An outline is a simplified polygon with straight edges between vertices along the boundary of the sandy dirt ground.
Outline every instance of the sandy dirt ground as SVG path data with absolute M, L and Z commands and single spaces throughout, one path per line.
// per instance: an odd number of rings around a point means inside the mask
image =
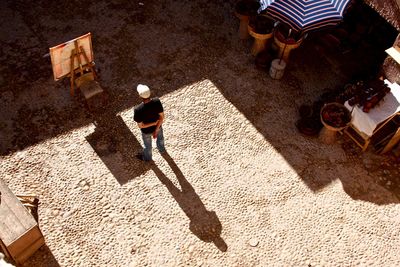
M 47 242 L 23 266 L 309 266 L 399 266 L 400 228 L 399 183 L 399 165 L 388 157 L 376 155 L 371 151 L 363 153 L 346 136 L 340 136 L 334 145 L 323 144 L 320 140 L 299 134 L 295 126 L 299 105 L 314 101 L 324 88 L 333 88 L 345 85 L 347 77 L 334 69 L 328 61 L 315 50 L 310 38 L 295 52 L 282 80 L 272 80 L 266 72 L 256 68 L 250 51 L 252 40 L 240 41 L 237 32 L 239 21 L 233 14 L 234 1 L 68 1 L 61 2 L 41 0 L 35 1 L 0 1 L 1 46 L 0 63 L 0 163 L 1 177 L 15 193 L 36 192 L 40 200 L 38 212 L 39 224 Z M 100 76 L 100 83 L 109 95 L 108 105 L 95 112 L 89 112 L 80 96 L 70 98 L 68 80 L 54 82 L 49 58 L 44 56 L 50 47 L 88 32 L 92 32 L 95 60 Z M 132 107 L 140 102 L 135 90 L 137 83 L 148 84 L 163 103 L 167 119 L 163 126 L 168 154 L 162 156 L 154 149 L 154 163 L 143 163 L 135 158 L 142 142 L 139 130 L 133 120 Z

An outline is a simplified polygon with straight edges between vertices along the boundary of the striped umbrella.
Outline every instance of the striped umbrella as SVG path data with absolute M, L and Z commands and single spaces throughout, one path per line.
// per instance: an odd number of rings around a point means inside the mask
M 268 9 L 266 8 L 276 0 L 259 0 L 260 4 L 259 12 L 264 11 L 262 10 Z
M 291 26 L 295 30 L 304 32 L 330 26 L 334 26 L 343 20 L 343 14 L 351 0 L 260 0 L 260 4 L 264 9 L 266 6 L 266 12 L 272 17 Z

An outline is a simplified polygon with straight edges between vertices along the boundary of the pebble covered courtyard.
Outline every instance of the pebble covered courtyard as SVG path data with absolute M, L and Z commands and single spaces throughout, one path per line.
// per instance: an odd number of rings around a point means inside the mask
M 300 135 L 295 126 L 300 105 L 315 99 L 322 89 L 344 83 L 345 77 L 331 71 L 328 63 L 307 46 L 295 52 L 282 80 L 272 80 L 267 73 L 254 67 L 254 57 L 250 54 L 251 40 L 243 41 L 238 38 L 238 20 L 233 13 L 234 1 L 98 1 L 91 3 L 68 1 L 60 3 L 45 0 L 33 1 L 7 1 L 0 2 L 1 46 L 0 63 L 0 163 L 1 177 L 15 193 L 34 193 L 39 196 L 38 221 L 46 242 L 23 266 L 41 267 L 54 266 L 300 266 L 400 266 L 400 244 L 399 165 L 369 151 L 364 153 L 343 135 L 332 145 L 323 144 L 319 139 Z M 70 97 L 68 80 L 54 82 L 49 58 L 44 56 L 50 47 L 88 32 L 92 33 L 94 55 L 102 86 L 109 95 L 108 104 L 95 112 L 88 111 L 81 96 Z M 135 158 L 142 145 L 140 131 L 133 119 L 133 107 L 140 102 L 135 89 L 138 83 L 147 84 L 164 105 L 166 120 L 163 126 L 167 153 L 162 155 L 153 149 L 154 163 L 144 163 Z

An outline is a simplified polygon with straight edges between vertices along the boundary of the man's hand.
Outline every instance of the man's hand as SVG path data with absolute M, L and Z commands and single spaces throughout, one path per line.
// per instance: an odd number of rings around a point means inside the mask
M 147 124 L 143 122 L 139 122 L 137 123 L 139 128 L 146 128 L 154 126 L 157 126 L 159 121 L 157 120 L 156 122 L 148 123 Z
M 153 138 L 156 139 L 158 135 L 160 128 L 164 120 L 165 116 L 164 117 L 164 112 L 160 112 L 162 113 L 159 113 L 159 120 L 157 122 L 155 131 L 153 133 Z
M 153 133 L 153 138 L 156 139 L 159 131 L 159 130 L 158 126 L 155 131 Z

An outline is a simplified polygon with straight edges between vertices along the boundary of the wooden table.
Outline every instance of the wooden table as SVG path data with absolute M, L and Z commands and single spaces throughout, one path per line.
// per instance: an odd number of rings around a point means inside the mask
M 352 121 L 349 127 L 344 131 L 348 136 L 355 141 L 355 143 L 361 147 L 364 152 L 371 143 L 378 153 L 385 153 L 392 149 L 400 140 L 400 86 L 396 83 L 391 83 L 387 80 L 384 81 L 389 86 L 391 90 L 379 103 L 379 104 L 368 113 L 363 112 L 362 107 L 354 106 L 352 108 L 346 100 L 345 104 L 346 108 L 352 112 Z
M 0 178 L 0 243 L 1 248 L 6 255 L 8 257 L 14 260 L 17 264 L 21 264 L 27 259 L 38 249 L 44 244 L 44 238 L 39 228 L 37 223 L 33 217 L 12 192 L 4 181 Z

